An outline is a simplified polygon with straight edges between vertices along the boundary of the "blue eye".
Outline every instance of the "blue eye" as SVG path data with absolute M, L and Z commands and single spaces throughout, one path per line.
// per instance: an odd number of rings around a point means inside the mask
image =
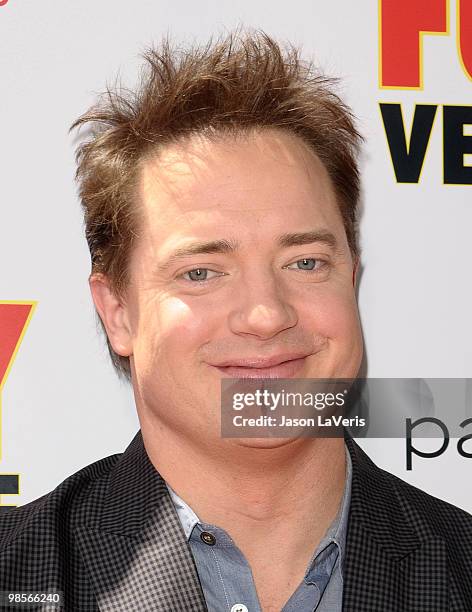
M 310 258 L 306 259 L 298 260 L 296 263 L 299 269 L 304 270 L 312 270 L 314 269 L 316 264 L 316 260 L 312 258 Z
M 324 262 L 321 260 L 313 258 L 304 258 L 285 266 L 289 269 L 295 269 L 308 271 L 312 271 L 319 268 L 323 266 Z
M 187 274 L 188 276 L 188 280 L 195 281 L 203 281 L 207 279 L 208 273 L 208 269 L 200 268 L 196 268 L 198 269 L 191 270 L 187 272 L 182 276 L 186 277 Z
M 180 276 L 186 280 L 191 281 L 196 283 L 206 281 L 215 277 L 221 276 L 223 274 L 207 268 L 198 268 L 187 271 Z

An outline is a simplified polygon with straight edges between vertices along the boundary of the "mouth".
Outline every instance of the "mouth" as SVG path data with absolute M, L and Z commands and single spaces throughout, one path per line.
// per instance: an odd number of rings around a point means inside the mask
M 308 354 L 302 355 L 280 355 L 269 358 L 258 358 L 236 359 L 229 360 L 220 364 L 214 364 L 213 366 L 226 377 L 233 378 L 293 378 L 300 374 L 305 364 Z

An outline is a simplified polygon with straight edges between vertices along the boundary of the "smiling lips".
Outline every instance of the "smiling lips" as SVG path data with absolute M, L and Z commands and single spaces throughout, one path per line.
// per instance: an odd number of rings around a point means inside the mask
M 294 377 L 300 372 L 304 365 L 308 354 L 285 354 L 266 358 L 233 359 L 214 365 L 217 369 L 227 377 L 236 378 L 289 378 Z

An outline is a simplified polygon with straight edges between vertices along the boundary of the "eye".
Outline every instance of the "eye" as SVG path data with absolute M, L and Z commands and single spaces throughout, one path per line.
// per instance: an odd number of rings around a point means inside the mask
M 327 265 L 325 261 L 319 259 L 311 258 L 303 258 L 285 267 L 291 269 L 295 269 L 308 271 L 312 271 L 317 270 L 323 266 Z
M 200 282 L 205 281 L 216 276 L 219 276 L 220 274 L 212 270 L 205 268 L 197 268 L 188 271 L 182 274 L 182 278 L 195 282 Z

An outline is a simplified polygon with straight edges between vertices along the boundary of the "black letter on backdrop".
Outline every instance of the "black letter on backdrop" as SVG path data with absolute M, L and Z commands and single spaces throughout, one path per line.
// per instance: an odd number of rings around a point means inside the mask
M 472 439 L 472 434 L 468 434 L 459 439 L 457 446 L 460 455 L 466 458 L 472 458 L 472 453 L 468 452 L 463 449 L 464 442 L 470 439 Z M 472 418 L 469 418 L 460 423 L 460 427 L 463 428 L 470 424 L 472 424 Z
M 401 108 L 401 104 L 380 103 L 380 108 L 397 182 L 402 183 L 418 183 L 426 153 L 438 105 L 416 105 L 409 142 L 407 146 L 405 130 Z
M 413 424 L 411 418 L 406 418 L 406 440 L 407 462 L 406 468 L 408 471 L 412 470 L 412 453 L 424 458 L 433 458 L 439 456 L 447 449 L 449 442 L 449 431 L 445 424 L 439 419 L 432 417 L 425 417 L 416 420 Z M 427 422 L 436 424 L 443 432 L 443 442 L 441 447 L 439 450 L 431 452 L 426 452 L 420 451 L 414 448 L 411 443 L 412 439 L 411 434 L 414 428 L 419 425 Z
M 472 184 L 472 165 L 464 165 L 464 154 L 472 154 L 472 135 L 464 135 L 463 131 L 464 125 L 472 124 L 472 106 L 444 106 L 443 113 L 444 158 L 444 182 L 447 184 L 457 184 L 468 185 Z
M 19 478 L 18 474 L 0 474 L 0 495 L 10 495 L 19 493 Z M 0 505 L 0 512 L 12 507 L 11 505 Z

